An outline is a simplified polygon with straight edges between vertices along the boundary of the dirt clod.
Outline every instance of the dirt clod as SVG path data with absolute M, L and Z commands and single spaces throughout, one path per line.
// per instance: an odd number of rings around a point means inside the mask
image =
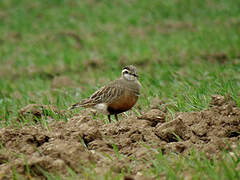
M 177 118 L 177 119 L 171 121 L 163 124 L 160 124 L 160 126 L 156 127 L 155 132 L 158 137 L 163 140 L 169 143 L 172 142 L 176 142 L 182 139 L 185 140 L 189 139 L 189 135 L 187 126 L 184 124 L 182 119 L 181 118 Z
M 33 126 L 25 126 L 21 129 L 10 127 L 0 129 L 0 137 L 1 145 L 4 149 L 4 153 L 0 152 L 0 179 L 7 178 L 12 178 L 11 170 L 14 169 L 20 174 L 29 176 L 28 172 L 33 177 L 43 176 L 43 170 L 53 173 L 57 172 L 68 173 L 69 166 L 76 173 L 81 173 L 87 164 L 94 162 L 96 167 L 96 173 L 101 174 L 110 170 L 114 173 L 126 172 L 130 174 L 124 179 L 141 179 L 139 173 L 150 164 L 145 164 L 153 155 L 153 151 L 148 147 L 161 149 L 164 154 L 171 152 L 185 154 L 189 154 L 193 148 L 198 151 L 204 152 L 209 158 L 213 155 L 217 155 L 224 150 L 232 151 L 240 139 L 240 110 L 230 98 L 218 95 L 214 95 L 208 109 L 197 112 L 182 112 L 176 113 L 176 118 L 168 121 L 166 119 L 168 113 L 159 109 L 152 109 L 138 117 L 132 116 L 114 123 L 106 124 L 99 120 L 93 120 L 91 116 L 84 112 L 73 117 L 67 122 L 53 122 L 49 123 L 48 128 L 42 127 L 40 123 Z M 43 109 L 50 108 L 42 105 L 32 104 L 20 110 L 20 114 L 23 116 L 30 113 L 39 116 L 43 114 Z M 130 160 L 135 158 L 138 162 L 137 166 Z M 58 112 L 52 106 L 52 110 Z
M 32 118 L 36 123 L 38 118 L 39 119 L 44 116 L 46 116 L 50 118 L 54 112 L 54 114 L 60 114 L 61 112 L 57 110 L 58 109 L 54 106 L 48 105 L 34 104 L 30 104 L 25 107 L 22 108 L 18 113 L 18 120 L 20 121 L 24 118 Z
M 72 79 L 67 76 L 57 76 L 52 80 L 51 87 L 54 88 L 60 88 L 73 87 L 74 85 L 74 81 L 73 83 Z
M 159 123 L 164 123 L 165 121 L 165 112 L 164 114 L 161 110 L 157 109 L 151 109 L 151 110 L 143 114 L 142 116 L 138 117 L 138 119 L 143 119 L 144 121 L 144 119 L 148 121 L 150 121 L 150 125 L 153 126 L 154 126 Z
M 228 61 L 229 60 L 229 56 L 228 58 L 227 54 L 220 52 L 217 53 L 209 54 L 202 55 L 202 58 L 210 62 L 214 63 L 216 62 L 222 64 Z

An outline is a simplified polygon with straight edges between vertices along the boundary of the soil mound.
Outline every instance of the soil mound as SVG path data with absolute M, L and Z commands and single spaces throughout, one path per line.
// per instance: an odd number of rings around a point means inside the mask
M 92 162 L 96 164 L 95 170 L 97 174 L 101 174 L 111 169 L 116 173 L 127 170 L 130 165 L 131 169 L 131 174 L 135 175 L 140 171 L 146 167 L 146 161 L 141 160 L 150 160 L 152 151 L 148 147 L 161 149 L 164 154 L 171 152 L 186 154 L 190 153 L 192 149 L 198 150 L 204 152 L 210 157 L 224 150 L 232 150 L 240 139 L 240 110 L 230 99 L 218 95 L 214 95 L 208 109 L 198 112 L 180 112 L 176 114 L 176 118 L 170 119 L 168 113 L 159 109 L 152 109 L 138 117 L 132 116 L 114 123 L 106 124 L 101 121 L 94 120 L 89 116 L 82 114 L 73 117 L 67 122 L 51 122 L 48 127 L 43 127 L 39 124 L 34 126 L 26 126 L 20 129 L 9 127 L 0 129 L 0 138 L 2 150 L 0 153 L 0 179 L 13 177 L 12 170 L 20 174 L 37 178 L 44 176 L 44 171 L 61 173 L 65 174 L 69 173 L 68 169 L 69 167 L 78 174 L 81 174 L 83 167 Z M 130 160 L 134 158 L 139 161 L 138 165 Z M 42 112 L 39 109 L 37 115 Z

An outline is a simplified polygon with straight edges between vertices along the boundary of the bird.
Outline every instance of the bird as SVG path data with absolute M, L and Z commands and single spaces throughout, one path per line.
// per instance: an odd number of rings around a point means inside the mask
M 89 97 L 75 104 L 74 104 L 67 109 L 71 110 L 80 107 L 86 108 L 90 108 L 94 109 L 98 112 L 102 113 L 108 116 L 108 119 L 110 123 L 111 121 L 111 115 L 114 115 L 116 120 L 118 121 L 118 117 L 117 115 L 126 111 L 130 110 L 136 103 L 140 95 L 141 84 L 138 80 L 138 76 L 136 67 L 132 65 L 128 65 L 123 68 L 122 71 L 121 77 L 115 80 L 104 86 L 95 92 Z

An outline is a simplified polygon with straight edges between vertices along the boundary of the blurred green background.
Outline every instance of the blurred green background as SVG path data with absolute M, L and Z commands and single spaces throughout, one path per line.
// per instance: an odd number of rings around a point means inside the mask
M 168 110 L 172 112 L 198 110 L 206 108 L 212 94 L 230 95 L 239 105 L 240 39 L 240 1 L 232 0 L 139 0 L 126 0 L 122 1 L 112 0 L 85 0 L 81 1 L 67 0 L 43 0 L 39 1 L 25 0 L 9 0 L 0 2 L 0 121 L 11 122 L 12 118 L 16 116 L 19 109 L 28 104 L 35 103 L 56 105 L 60 109 L 65 109 L 70 105 L 89 95 L 103 85 L 119 77 L 123 66 L 129 64 L 137 66 L 143 88 L 137 107 L 148 108 L 156 97 L 167 102 L 169 106 Z

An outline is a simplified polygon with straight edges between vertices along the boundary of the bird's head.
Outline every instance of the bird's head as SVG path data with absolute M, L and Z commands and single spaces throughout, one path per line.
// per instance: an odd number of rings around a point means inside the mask
M 131 65 L 127 66 L 125 66 L 122 71 L 122 76 L 125 80 L 132 81 L 137 80 L 138 76 L 137 71 L 135 66 Z

